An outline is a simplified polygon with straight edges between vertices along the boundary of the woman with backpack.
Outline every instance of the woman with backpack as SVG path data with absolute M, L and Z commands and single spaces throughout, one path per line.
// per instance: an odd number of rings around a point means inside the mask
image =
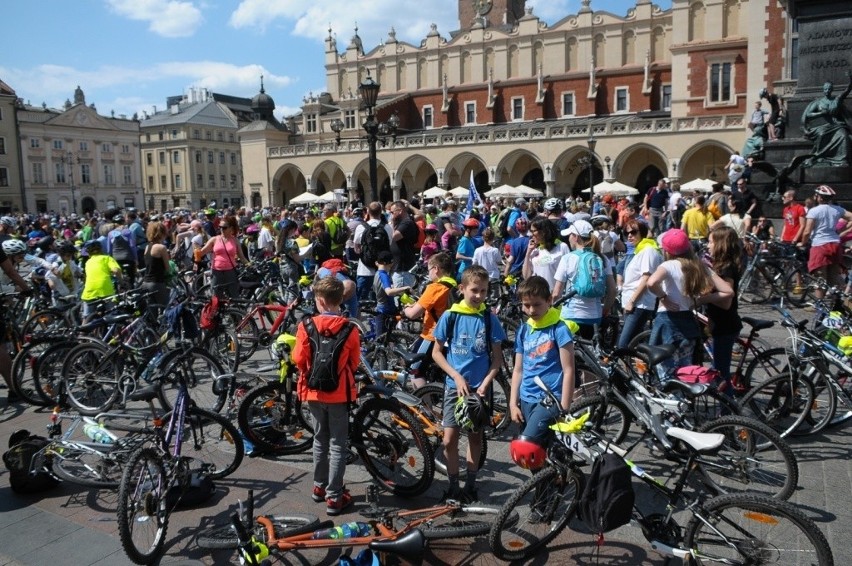
M 563 256 L 556 271 L 552 294 L 554 301 L 560 297 L 570 281 L 571 287 L 576 293 L 562 308 L 561 318 L 573 321 L 579 325 L 578 335 L 589 340 L 594 336 L 594 325 L 599 324 L 611 308 L 616 296 L 615 280 L 605 258 L 600 251 L 600 244 L 591 224 L 583 220 L 577 220 L 566 231 L 574 251 Z

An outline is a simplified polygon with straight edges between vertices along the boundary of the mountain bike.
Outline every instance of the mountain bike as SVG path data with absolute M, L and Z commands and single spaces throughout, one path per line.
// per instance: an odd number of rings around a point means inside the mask
M 833 555 L 825 537 L 813 521 L 791 504 L 756 493 L 733 493 L 710 498 L 701 490 L 691 494 L 685 493 L 689 479 L 699 468 L 698 461 L 723 449 L 727 436 L 717 433 L 698 433 L 675 427 L 666 428 L 666 436 L 684 455 L 671 488 L 625 457 L 627 453 L 598 431 L 593 422 L 594 416 L 587 413 L 575 418 L 565 413 L 551 427 L 557 436 L 548 449 L 545 466 L 521 486 L 506 500 L 489 533 L 489 544 L 494 555 L 503 560 L 526 560 L 542 551 L 575 516 L 586 479 L 580 465 L 588 464 L 605 453 L 615 454 L 622 458 L 637 479 L 666 502 L 666 514 L 660 513 L 638 498 L 633 508 L 631 524 L 637 525 L 653 550 L 665 556 L 696 564 L 718 563 L 743 566 L 776 563 L 833 565 Z M 689 513 L 690 519 L 683 528 L 674 517 L 675 511 Z M 554 400 L 553 393 L 536 377 L 536 383 Z

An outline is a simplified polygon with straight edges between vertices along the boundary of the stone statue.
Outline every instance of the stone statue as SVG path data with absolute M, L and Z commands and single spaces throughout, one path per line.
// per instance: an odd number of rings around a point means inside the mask
M 762 160 L 764 156 L 764 151 L 766 136 L 766 124 L 755 124 L 750 132 L 752 132 L 751 136 L 747 138 L 741 153 L 742 157 L 746 159 L 750 157 L 754 158 L 756 160 Z
M 804 167 L 819 166 L 842 166 L 850 164 L 850 142 L 852 142 L 852 126 L 850 126 L 850 117 L 844 105 L 845 100 L 852 90 L 852 72 L 847 71 L 849 83 L 845 90 L 838 96 L 833 97 L 832 93 L 834 86 L 832 82 L 826 82 L 823 87 L 824 96 L 813 101 L 806 107 L 802 117 L 802 128 L 804 136 L 814 142 L 811 158 L 805 162 Z

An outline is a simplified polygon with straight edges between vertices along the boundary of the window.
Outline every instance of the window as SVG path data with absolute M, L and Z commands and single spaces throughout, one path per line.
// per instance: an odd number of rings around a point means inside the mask
M 317 133 L 317 118 L 316 114 L 308 114 L 305 116 L 306 126 L 306 133 Z
M 175 174 L 174 179 L 174 185 L 175 189 L 179 189 L 182 188 L 182 181 L 181 174 Z
M 209 188 L 215 188 L 215 175 L 211 174 L 208 177 L 208 184 Z
M 562 116 L 573 116 L 575 113 L 575 107 L 574 92 L 562 93 Z
M 122 144 L 121 147 L 121 153 L 124 154 L 129 154 L 130 152 L 130 146 L 127 144 Z
M 225 164 L 225 153 L 223 152 L 219 152 L 219 164 Z
M 798 80 L 799 50 L 799 39 L 798 20 L 790 18 L 790 26 L 788 36 L 790 39 L 790 43 L 788 51 L 789 56 L 787 58 L 789 67 L 788 72 L 789 79 Z
M 172 154 L 174 164 L 179 164 L 180 162 L 180 152 L 178 151 L 173 151 L 173 156 Z
M 153 164 L 153 157 L 151 152 L 147 152 L 146 155 L 146 160 L 147 166 L 152 166 Z
M 158 131 L 158 139 L 159 141 L 163 141 L 164 139 L 164 132 L 160 131 L 159 133 Z
M 103 143 L 105 144 L 102 144 L 102 152 L 105 153 L 110 153 L 112 152 L 112 148 L 111 144 L 107 143 Z
M 45 199 L 36 199 L 35 203 L 36 205 L 36 211 L 39 213 L 46 213 L 47 211 L 47 200 Z
M 146 142 L 150 142 L 151 141 L 151 137 L 150 133 L 146 133 Z
M 235 141 L 235 134 L 231 132 L 228 136 L 228 141 L 232 143 L 236 142 Z
M 5 138 L 4 137 L 0 137 L 0 154 L 5 154 L 6 152 Z
M 672 89 L 671 85 L 662 85 L 661 90 L 661 95 L 660 108 L 663 110 L 671 110 L 671 105 Z
M 217 141 L 224 141 L 224 139 L 223 132 L 219 131 L 216 131 L 216 137 Z
M 225 188 L 226 186 L 226 179 L 225 175 L 220 175 L 220 188 Z
M 161 190 L 165 190 L 166 189 L 167 179 L 166 175 L 161 175 L 160 180 L 160 186 Z
M 44 184 L 44 175 L 43 164 L 39 162 L 33 162 L 32 165 L 32 174 L 34 184 Z
M 627 87 L 619 87 L 615 89 L 616 106 L 614 111 L 618 112 L 625 112 L 629 111 L 629 91 Z
M 212 151 L 208 151 L 208 162 L 209 164 L 213 164 L 214 162 L 214 152 Z
M 124 207 L 127 208 L 134 208 L 135 206 L 135 201 L 134 197 L 125 197 L 124 200 Z
M 159 164 L 161 165 L 165 165 L 166 162 L 165 153 L 164 151 L 160 151 L 159 154 Z
M 81 184 L 91 184 L 91 165 L 87 164 L 81 164 Z
M 199 163 L 198 164 L 202 163 L 202 152 L 200 151 L 196 151 L 195 154 L 195 163 Z
M 710 79 L 709 83 L 710 87 L 709 100 L 712 103 L 731 102 L 732 68 L 732 64 L 728 62 L 723 63 L 713 63 L 710 67 Z
M 0 167 L 0 187 L 9 187 L 9 178 L 8 169 L 5 167 Z
M 132 178 L 131 167 L 128 165 L 123 165 L 123 185 L 132 185 Z
M 524 116 L 524 99 L 521 97 L 511 98 L 512 110 L 512 120 L 518 121 L 523 120 Z
M 178 137 L 178 130 L 176 129 L 172 129 L 170 133 L 171 137 L 171 139 L 177 139 Z
M 423 127 L 428 129 L 434 127 L 433 114 L 433 106 L 423 106 Z
M 41 146 L 39 138 L 31 138 L 30 141 L 30 147 L 34 149 L 38 149 Z
M 79 143 L 79 147 L 80 151 L 88 151 L 88 142 L 86 141 L 82 141 Z
M 63 148 L 63 141 L 61 140 L 53 140 L 53 149 L 60 150 L 64 149 Z
M 56 183 L 64 184 L 66 182 L 65 173 L 65 163 L 55 163 L 55 179 Z
M 152 176 L 148 176 L 148 188 L 149 190 L 153 190 L 155 189 L 154 182 L 154 177 Z
M 232 189 L 236 187 L 236 175 L 230 175 L 230 188 L 232 188 Z
M 105 164 L 103 169 L 104 175 L 104 183 L 108 185 L 115 184 L 114 171 L 114 166 L 110 164 Z
M 344 129 L 354 129 L 356 126 L 356 122 L 355 111 L 354 109 L 344 110 Z
M 230 163 L 233 167 L 234 166 L 237 164 L 236 153 L 233 153 L 233 151 L 230 155 Z
M 203 176 L 202 174 L 197 174 L 196 179 L 196 187 L 198 188 L 202 188 L 204 187 Z
M 194 129 L 193 132 L 193 139 L 200 140 L 201 138 L 201 134 L 200 129 Z
M 476 102 L 465 102 L 465 124 L 476 124 Z
M 212 132 L 210 131 L 205 131 L 205 139 L 209 141 L 212 141 Z

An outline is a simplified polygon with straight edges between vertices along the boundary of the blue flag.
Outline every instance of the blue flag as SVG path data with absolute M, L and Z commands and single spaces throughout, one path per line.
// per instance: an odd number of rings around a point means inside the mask
M 468 198 L 466 206 L 466 215 L 469 216 L 474 206 L 475 202 L 479 202 L 479 196 L 476 189 L 474 181 L 474 175 L 471 169 L 470 177 Z

